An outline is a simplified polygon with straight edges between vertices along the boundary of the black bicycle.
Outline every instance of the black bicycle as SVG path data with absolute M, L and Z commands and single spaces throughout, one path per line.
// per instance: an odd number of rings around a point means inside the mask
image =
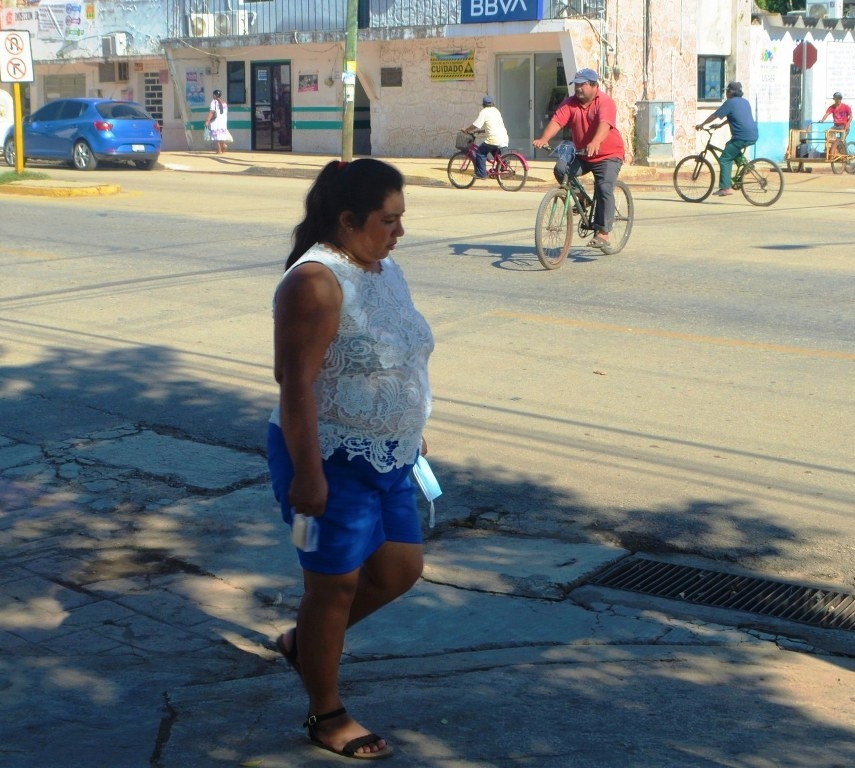
M 577 230 L 581 238 L 595 234 L 594 218 L 597 202 L 595 196 L 589 195 L 579 179 L 569 171 L 577 150 L 572 142 L 562 142 L 550 153 L 566 161 L 567 170 L 559 187 L 549 191 L 542 200 L 538 209 L 535 228 L 535 241 L 538 258 L 545 269 L 556 269 L 564 262 L 571 247 L 574 227 L 573 214 L 578 216 Z M 615 219 L 611 230 L 609 244 L 600 250 L 607 254 L 616 254 L 624 248 L 631 233 L 634 217 L 634 203 L 629 189 L 625 183 L 617 180 L 614 187 L 615 203 Z
M 783 192 L 784 182 L 783 173 L 777 164 L 767 158 L 759 158 L 750 161 L 746 158 L 744 148 L 734 161 L 735 166 L 732 181 L 733 190 L 740 190 L 748 202 L 757 206 L 770 206 L 779 200 Z M 715 175 L 712 163 L 707 159 L 707 155 L 712 155 L 717 162 L 724 149 L 712 144 L 712 133 L 724 124 L 720 123 L 702 128 L 708 135 L 706 146 L 699 154 L 685 157 L 676 166 L 673 176 L 674 187 L 681 198 L 688 202 L 704 202 L 712 193 L 715 181 Z

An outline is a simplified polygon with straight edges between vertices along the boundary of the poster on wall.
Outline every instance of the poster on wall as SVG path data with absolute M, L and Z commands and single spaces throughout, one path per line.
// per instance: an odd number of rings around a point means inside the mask
M 834 92 L 842 92 L 845 101 L 851 105 L 855 99 L 855 44 L 845 43 L 830 43 L 826 44 L 827 63 L 825 93 L 819 95 L 825 100 L 830 101 Z
M 790 63 L 787 57 L 788 46 L 779 41 L 768 40 L 758 49 L 759 56 L 754 60 L 751 71 L 751 95 L 757 121 L 762 123 L 785 122 L 789 121 L 790 83 Z
M 474 51 L 451 53 L 431 52 L 430 62 L 431 72 L 431 81 L 470 81 L 475 79 L 474 62 Z
M 41 2 L 38 7 L 38 38 L 42 40 L 62 40 L 66 39 L 66 23 L 65 4 L 61 4 Z
M 203 106 L 207 106 L 202 72 L 192 71 L 185 72 L 186 84 L 185 90 L 187 103 L 190 108 Z
M 0 30 L 11 30 L 26 31 L 30 32 L 31 37 L 36 37 L 39 27 L 39 14 L 37 8 L 24 9 L 4 6 L 0 11 Z
M 310 92 L 319 90 L 319 76 L 318 72 L 308 72 L 306 73 L 300 72 L 298 76 L 298 92 Z

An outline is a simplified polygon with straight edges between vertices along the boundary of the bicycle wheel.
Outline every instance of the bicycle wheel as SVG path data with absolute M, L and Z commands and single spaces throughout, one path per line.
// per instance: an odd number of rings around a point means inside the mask
M 565 259 L 572 243 L 573 229 L 572 213 L 567 205 L 568 191 L 562 187 L 548 191 L 538 207 L 535 229 L 535 242 L 538 258 L 545 269 L 555 269 L 561 266 Z
M 458 152 L 451 157 L 448 163 L 447 172 L 451 184 L 457 188 L 463 189 L 471 187 L 475 183 L 474 166 L 467 152 Z
M 758 158 L 748 163 L 741 177 L 741 190 L 745 198 L 752 204 L 758 206 L 769 206 L 775 203 L 781 196 L 783 192 L 784 182 L 783 174 L 779 167 L 773 161 L 763 158 Z
M 828 156 L 831 162 L 832 172 L 837 175 L 842 174 L 847 164 L 847 153 L 846 144 L 841 140 L 835 140 L 830 146 L 828 150 Z
M 623 250 L 630 236 L 634 218 L 634 203 L 628 186 L 623 182 L 619 180 L 615 183 L 614 193 L 615 199 L 615 217 L 611 231 L 609 235 L 610 244 L 602 249 L 605 254 L 615 254 Z
M 509 152 L 502 155 L 500 161 L 503 165 L 497 168 L 497 179 L 501 188 L 507 191 L 517 191 L 523 187 L 527 178 L 527 172 L 526 162 L 522 156 L 515 152 Z
M 845 171 L 850 174 L 855 174 L 855 142 L 850 142 L 847 146 L 847 162 L 845 167 Z
M 674 187 L 681 198 L 688 202 L 701 202 L 711 195 L 715 178 L 713 168 L 707 159 L 700 155 L 684 157 L 677 165 L 673 175 Z

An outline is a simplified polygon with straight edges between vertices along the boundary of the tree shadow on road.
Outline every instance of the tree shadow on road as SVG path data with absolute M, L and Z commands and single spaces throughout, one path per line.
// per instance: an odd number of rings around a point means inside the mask
M 57 348 L 39 360 L 5 368 L 0 402 L 0 542 L 5 560 L 0 611 L 5 705 L 17 712 L 4 720 L 0 737 L 22 767 L 57 764 L 100 766 L 99 755 L 108 754 L 113 764 L 140 764 L 140 754 L 152 755 L 151 765 L 191 765 L 169 759 L 169 730 L 191 709 L 198 694 L 198 718 L 229 699 L 229 681 L 257 679 L 264 695 L 242 699 L 216 732 L 195 744 L 199 766 L 233 765 L 234 752 L 219 750 L 220 742 L 234 741 L 246 721 L 245 754 L 283 749 L 275 723 L 284 706 L 291 716 L 298 705 L 278 695 L 282 665 L 272 666 L 271 639 L 290 622 L 300 594 L 300 574 L 263 476 L 266 409 L 265 396 L 189 376 L 179 355 L 163 347 L 138 347 L 102 353 Z M 401 740 L 419 761 L 413 765 L 445 766 L 451 755 L 483 766 L 563 765 L 569 754 L 597 765 L 595 754 L 620 733 L 619 755 L 638 755 L 635 765 L 670 764 L 655 761 L 660 753 L 692 765 L 728 765 L 735 748 L 731 728 L 744 717 L 746 696 L 763 706 L 761 735 L 745 741 L 739 758 L 743 765 L 764 760 L 764 749 L 783 738 L 793 756 L 792 765 L 819 765 L 816 743 L 852 743 L 853 731 L 823 722 L 816 712 L 781 698 L 781 689 L 755 673 L 734 668 L 731 680 L 705 675 L 703 663 L 661 660 L 646 668 L 642 659 L 632 680 L 616 678 L 606 658 L 588 665 L 554 656 L 554 650 L 534 650 L 535 673 L 520 671 L 532 661 L 487 682 L 476 669 L 425 677 L 419 706 L 409 696 L 408 676 L 381 667 L 354 695 L 401 699 L 395 711 L 413 713 L 411 722 L 397 722 Z M 759 548 L 766 554 L 781 551 L 796 534 L 781 523 L 749 516 L 740 504 L 700 498 L 656 510 L 599 508 L 583 502 L 578 489 L 556 486 L 549 478 L 515 468 L 473 463 L 471 466 L 451 466 L 438 458 L 432 461 L 444 490 L 441 509 L 457 523 L 515 535 L 546 536 L 574 542 L 612 542 L 632 550 L 697 551 L 737 562 Z M 85 449 L 148 431 L 177 442 L 190 454 L 201 445 L 231 445 L 236 457 L 258 463 L 246 482 L 194 491 L 176 481 L 176 475 L 147 473 L 108 458 L 92 459 Z M 475 597 L 465 591 L 427 608 L 424 605 L 404 604 L 437 630 L 454 621 L 464 628 Z M 520 729 L 514 714 L 522 701 L 540 712 L 536 727 L 572 738 L 572 745 Z M 703 707 L 697 705 L 674 739 L 673 721 L 680 721 L 679 701 L 716 702 L 711 728 L 703 728 Z M 646 685 L 680 692 L 672 707 L 655 711 L 641 699 Z M 431 635 L 432 654 L 446 656 L 473 650 L 445 643 L 441 630 Z M 507 627 L 515 626 L 519 598 L 494 602 Z M 191 691 L 187 710 L 175 711 L 164 692 Z M 425 711 L 441 712 L 451 722 L 467 728 L 440 728 L 436 719 L 425 721 Z M 729 649 L 733 664 L 749 667 L 753 656 Z M 729 532 L 727 550 L 715 551 L 723 528 Z M 501 648 L 505 638 L 492 634 L 483 644 Z M 370 638 L 378 653 L 385 652 L 382 633 Z M 471 686 L 467 696 L 454 699 L 453 686 Z M 592 637 L 592 641 L 611 647 L 612 637 Z M 568 732 L 565 722 L 578 720 L 585 725 Z M 272 727 L 262 733 L 257 724 L 266 719 Z M 627 652 L 614 643 L 615 660 Z M 424 666 L 424 659 L 411 658 L 411 665 Z

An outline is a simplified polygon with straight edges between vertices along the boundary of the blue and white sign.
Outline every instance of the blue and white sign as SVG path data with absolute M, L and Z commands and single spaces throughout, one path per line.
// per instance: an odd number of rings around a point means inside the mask
M 463 0 L 461 23 L 484 23 L 529 20 L 542 20 L 544 0 Z

